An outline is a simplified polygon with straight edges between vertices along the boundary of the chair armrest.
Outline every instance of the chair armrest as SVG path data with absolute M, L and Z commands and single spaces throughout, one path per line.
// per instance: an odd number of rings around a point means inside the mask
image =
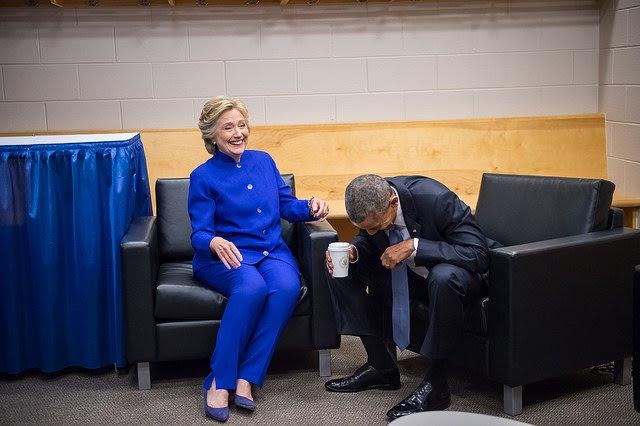
M 156 217 L 149 216 L 145 217 L 135 217 L 121 242 L 122 277 L 127 359 L 130 363 L 156 360 L 156 340 L 154 310 L 155 289 L 158 270 L 158 257 Z
M 623 227 L 624 219 L 624 212 L 621 208 L 611 207 L 609 211 L 609 217 L 607 227 L 607 229 L 614 229 Z
M 622 228 L 490 250 L 489 311 L 489 340 L 490 378 L 511 386 L 517 386 L 575 371 L 589 366 L 620 359 L 630 355 L 632 346 L 632 289 L 634 266 L 640 262 L 640 231 L 628 228 Z
M 337 233 L 327 221 L 298 223 L 298 253 L 301 270 L 310 292 L 312 311 L 312 341 L 316 349 L 327 349 L 340 347 L 340 340 L 336 326 L 332 303 L 330 297 L 325 269 L 325 253 L 329 243 L 337 241 Z
M 637 265 L 635 269 L 634 288 L 634 328 L 634 336 L 633 338 L 634 342 L 632 366 L 632 380 L 634 384 L 633 389 L 633 393 L 634 409 L 638 412 L 640 412 L 640 265 Z

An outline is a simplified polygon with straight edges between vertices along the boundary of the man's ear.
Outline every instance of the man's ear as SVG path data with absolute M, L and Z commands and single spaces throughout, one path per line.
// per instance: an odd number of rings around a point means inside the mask
M 396 207 L 399 203 L 399 199 L 397 195 L 393 195 L 390 200 L 390 205 Z

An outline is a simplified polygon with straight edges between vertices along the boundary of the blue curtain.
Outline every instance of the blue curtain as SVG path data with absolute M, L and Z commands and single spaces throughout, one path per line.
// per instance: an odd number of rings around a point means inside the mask
M 120 242 L 133 217 L 151 214 L 149 186 L 144 151 L 140 135 L 126 141 L 16 146 L 0 146 L 0 372 L 15 373 L 34 368 L 49 372 L 72 366 L 95 368 L 110 364 L 125 365 L 123 307 L 120 270 Z

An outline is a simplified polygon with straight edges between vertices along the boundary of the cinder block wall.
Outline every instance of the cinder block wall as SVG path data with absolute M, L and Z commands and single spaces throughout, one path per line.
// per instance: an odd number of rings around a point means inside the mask
M 593 1 L 511 1 L 364 4 L 269 7 L 75 9 L 40 8 L 0 9 L 0 131 L 163 128 L 194 127 L 204 100 L 219 93 L 240 97 L 248 103 L 253 124 L 318 123 L 593 113 L 598 111 L 598 33 L 600 12 Z
M 599 111 L 605 112 L 607 121 L 607 134 L 608 170 L 610 178 L 614 181 L 621 192 L 631 196 L 640 197 L 640 0 L 604 1 L 600 21 L 600 74 Z
M 488 1 L 271 7 L 67 9 L 0 8 L 0 132 L 195 127 L 202 104 L 210 96 L 225 94 L 241 98 L 248 104 L 253 124 L 278 124 L 408 120 L 591 113 L 606 112 L 610 179 L 614 180 L 622 193 L 640 197 L 640 0 L 605 0 L 599 10 L 591 0 L 543 1 Z

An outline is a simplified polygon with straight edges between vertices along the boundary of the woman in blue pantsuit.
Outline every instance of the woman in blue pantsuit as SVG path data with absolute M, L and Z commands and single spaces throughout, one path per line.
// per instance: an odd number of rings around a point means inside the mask
M 296 262 L 281 236 L 280 218 L 293 222 L 323 219 L 328 215 L 328 204 L 321 199 L 298 200 L 284 182 L 273 160 L 266 152 L 246 150 L 250 130 L 247 109 L 240 101 L 217 96 L 204 105 L 199 123 L 206 149 L 213 156 L 193 171 L 190 177 L 188 206 L 192 227 L 191 241 L 194 248 L 193 270 L 194 276 L 228 298 L 211 360 L 211 371 L 203 383 L 204 411 L 210 417 L 223 422 L 228 418 L 229 391 L 235 391 L 234 402 L 236 406 L 251 410 L 255 409 L 250 384 L 262 386 L 278 338 L 295 307 L 300 287 L 300 274 Z

